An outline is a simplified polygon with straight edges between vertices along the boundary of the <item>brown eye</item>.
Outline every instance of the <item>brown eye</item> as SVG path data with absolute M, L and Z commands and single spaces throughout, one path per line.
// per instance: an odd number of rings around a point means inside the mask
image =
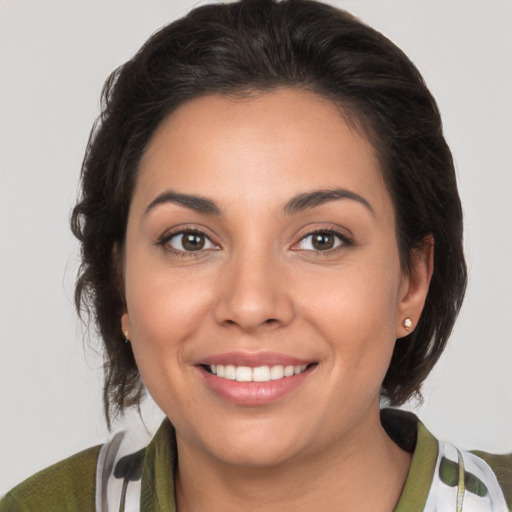
M 181 252 L 191 252 L 200 251 L 204 249 L 214 249 L 216 247 L 207 236 L 200 232 L 192 231 L 178 233 L 172 236 L 167 240 L 167 244 L 175 250 Z
M 182 244 L 184 249 L 190 251 L 200 250 L 204 247 L 205 243 L 205 239 L 204 235 L 199 234 L 195 233 L 182 234 Z
M 297 247 L 299 250 L 323 252 L 331 250 L 341 246 L 346 246 L 350 245 L 350 241 L 346 237 L 341 234 L 335 233 L 328 231 L 318 231 L 302 237 Z
M 335 242 L 335 236 L 330 233 L 320 233 L 312 235 L 312 244 L 315 249 L 320 251 L 324 250 L 333 249 Z

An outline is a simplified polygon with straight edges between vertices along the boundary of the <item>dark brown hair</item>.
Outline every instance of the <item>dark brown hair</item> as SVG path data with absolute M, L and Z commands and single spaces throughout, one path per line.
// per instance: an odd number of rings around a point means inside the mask
M 422 245 L 429 234 L 435 239 L 435 262 L 433 276 L 423 312 L 415 331 L 396 343 L 390 366 L 382 386 L 382 394 L 393 404 L 400 404 L 419 391 L 422 383 L 443 351 L 462 302 L 467 279 L 462 244 L 462 213 L 451 154 L 443 136 L 441 120 L 436 104 L 417 69 L 400 49 L 382 35 L 345 12 L 311 0 L 243 0 L 236 3 L 202 6 L 156 32 L 132 59 L 114 71 L 106 81 L 102 96 L 102 111 L 91 133 L 82 168 L 82 195 L 72 213 L 72 230 L 81 243 L 82 261 L 75 292 L 78 312 L 88 311 L 95 320 L 105 347 L 104 405 L 107 418 L 139 403 L 144 389 L 130 346 L 124 343 L 119 321 L 125 309 L 119 258 L 123 248 L 129 207 L 137 177 L 138 164 L 150 138 L 164 118 L 183 102 L 205 94 L 248 94 L 285 86 L 308 90 L 331 100 L 366 133 L 376 150 L 386 183 L 396 209 L 398 245 L 403 269 L 408 270 L 414 250 Z

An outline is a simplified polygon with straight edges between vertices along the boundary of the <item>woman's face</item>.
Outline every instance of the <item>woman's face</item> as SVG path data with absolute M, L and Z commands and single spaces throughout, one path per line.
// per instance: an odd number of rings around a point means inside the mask
M 124 270 L 127 311 L 122 318 L 122 328 L 129 333 L 138 368 L 152 397 L 175 425 L 181 449 L 238 465 L 273 465 L 329 450 L 377 427 L 379 391 L 397 338 L 405 335 L 404 317 L 418 318 L 426 291 L 421 264 L 418 279 L 402 275 L 397 247 L 394 209 L 373 150 L 364 136 L 350 127 L 331 103 L 313 94 L 284 88 L 241 100 L 212 94 L 184 104 L 160 125 L 143 156 L 128 219 Z

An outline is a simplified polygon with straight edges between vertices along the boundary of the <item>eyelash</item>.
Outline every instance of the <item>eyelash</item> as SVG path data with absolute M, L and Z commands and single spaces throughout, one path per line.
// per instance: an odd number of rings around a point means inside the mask
M 203 231 L 197 228 L 193 228 L 187 229 L 186 228 L 170 233 L 166 233 L 157 241 L 156 245 L 160 246 L 166 251 L 171 254 L 175 256 L 184 257 L 195 256 L 211 249 L 202 249 L 195 251 L 178 250 L 171 246 L 169 243 L 172 239 L 178 236 L 187 234 L 192 235 L 200 235 L 207 239 L 211 244 L 216 245 L 207 234 Z
M 180 235 L 188 234 L 193 235 L 199 235 L 205 237 L 211 244 L 216 245 L 204 231 L 196 228 L 190 229 L 181 229 L 178 231 L 164 234 L 157 242 L 156 245 L 163 247 L 165 250 L 173 255 L 182 257 L 193 256 L 212 249 L 201 249 L 194 251 L 178 250 L 168 244 L 172 239 Z M 321 228 L 304 234 L 296 244 L 294 244 L 294 247 L 298 245 L 309 237 L 321 234 L 325 234 L 332 235 L 340 241 L 339 245 L 327 250 L 306 250 L 305 252 L 324 255 L 328 255 L 341 249 L 349 247 L 353 245 L 352 240 L 337 230 L 330 228 Z M 292 250 L 298 251 L 301 249 L 293 249 Z
M 299 241 L 293 246 L 295 247 L 308 238 L 313 236 L 322 234 L 323 235 L 327 234 L 338 238 L 340 244 L 330 249 L 324 250 L 306 250 L 306 252 L 315 254 L 316 255 L 327 256 L 344 248 L 349 247 L 353 245 L 353 241 L 348 237 L 346 235 L 335 229 L 329 228 L 320 228 L 307 233 L 301 237 Z M 296 251 L 301 250 L 299 249 L 295 249 Z

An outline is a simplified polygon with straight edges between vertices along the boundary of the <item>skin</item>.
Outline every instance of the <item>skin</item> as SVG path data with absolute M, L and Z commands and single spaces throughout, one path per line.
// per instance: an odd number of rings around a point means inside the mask
M 410 466 L 410 457 L 389 439 L 379 422 L 379 391 L 397 339 L 407 334 L 403 321 L 409 316 L 415 326 L 423 307 L 432 270 L 431 249 L 416 254 L 410 275 L 402 273 L 397 246 L 394 208 L 373 149 L 366 137 L 349 125 L 331 103 L 309 92 L 280 89 L 243 99 L 212 95 L 195 99 L 181 106 L 159 126 L 144 154 L 129 213 L 124 258 L 124 273 L 127 310 L 120 321 L 123 331 L 128 332 L 139 369 L 150 394 L 176 427 L 179 457 L 176 485 L 179 511 L 394 510 Z M 199 364 L 206 356 L 235 351 L 251 354 L 270 351 L 314 362 L 298 387 L 274 402 L 257 405 L 235 404 L 210 389 Z M 334 200 L 290 214 L 283 212 L 284 205 L 299 194 L 342 188 L 357 194 L 369 204 L 348 198 Z M 172 201 L 147 207 L 169 189 L 182 194 L 192 194 L 213 200 L 221 214 L 201 213 Z M 206 234 L 202 250 L 185 252 L 180 235 L 171 236 L 172 232 L 199 229 Z M 327 233 L 332 249 L 312 245 L 311 232 L 339 231 L 339 236 Z

